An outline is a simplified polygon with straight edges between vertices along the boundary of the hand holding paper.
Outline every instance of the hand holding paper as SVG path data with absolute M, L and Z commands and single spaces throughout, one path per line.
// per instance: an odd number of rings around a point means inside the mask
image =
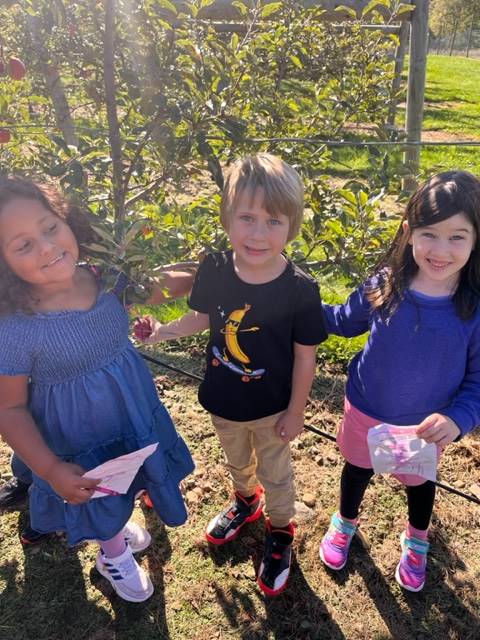
M 452 419 L 442 414 L 435 413 L 428 416 L 423 420 L 417 428 L 417 435 L 429 443 L 435 443 L 441 446 L 445 446 L 455 440 L 460 434 L 460 430 L 459 428 Z
M 145 459 L 154 453 L 158 446 L 158 442 L 143 448 L 108 461 L 85 473 L 83 477 L 90 478 L 101 479 L 101 484 L 90 498 L 100 498 L 109 495 L 116 495 L 125 494 L 128 490 L 134 478 Z

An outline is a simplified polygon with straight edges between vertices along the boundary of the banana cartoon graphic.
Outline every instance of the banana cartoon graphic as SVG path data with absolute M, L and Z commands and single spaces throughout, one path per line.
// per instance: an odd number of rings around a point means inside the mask
M 250 364 L 250 358 L 244 353 L 239 344 L 237 336 L 238 332 L 258 331 L 260 327 L 252 327 L 248 329 L 238 329 L 246 313 L 252 306 L 248 304 L 245 304 L 244 308 L 235 310 L 230 313 L 225 324 L 225 327 L 222 331 L 225 335 L 226 348 L 231 355 L 231 356 L 244 365 Z

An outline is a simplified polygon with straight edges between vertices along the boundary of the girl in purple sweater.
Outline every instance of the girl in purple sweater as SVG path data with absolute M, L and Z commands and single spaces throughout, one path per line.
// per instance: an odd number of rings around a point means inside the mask
M 327 332 L 351 337 L 370 331 L 365 347 L 350 363 L 346 391 L 344 417 L 336 440 L 345 459 L 341 479 L 339 511 L 333 515 L 330 526 L 320 545 L 320 557 L 329 568 L 339 570 L 346 564 L 350 543 L 358 524 L 359 507 L 373 472 L 367 441 L 368 430 L 381 423 L 403 426 L 418 425 L 416 434 L 428 443 L 435 443 L 439 449 L 460 438 L 480 424 L 480 200 L 480 181 L 468 172 L 452 171 L 436 175 L 418 188 L 409 201 L 403 219 L 391 246 L 372 277 L 352 293 L 344 305 L 324 305 Z M 435 497 L 435 483 L 416 476 L 404 475 L 398 478 L 407 486 L 408 522 L 401 539 L 402 554 L 395 575 L 400 585 L 410 591 L 419 591 L 424 587 L 426 573 L 427 535 Z

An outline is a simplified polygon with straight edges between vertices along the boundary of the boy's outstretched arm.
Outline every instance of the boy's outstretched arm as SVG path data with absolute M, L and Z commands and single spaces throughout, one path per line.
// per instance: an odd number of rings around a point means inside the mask
M 191 290 L 195 276 L 195 272 L 179 271 L 169 269 L 159 274 L 158 280 L 153 286 L 151 294 L 145 304 L 150 305 L 159 305 L 180 297 L 186 296 Z
M 208 329 L 209 327 L 209 315 L 195 311 L 191 311 L 178 319 L 163 325 L 157 320 L 151 316 L 146 316 L 135 321 L 133 328 L 133 332 L 136 338 L 146 344 L 154 344 L 161 341 L 176 339 L 192 335 Z
M 277 422 L 276 429 L 277 434 L 284 442 L 288 442 L 292 440 L 303 430 L 304 424 L 304 411 L 315 373 L 316 359 L 316 345 L 302 345 L 294 342 L 294 363 L 292 375 L 292 390 L 290 400 L 287 409 Z

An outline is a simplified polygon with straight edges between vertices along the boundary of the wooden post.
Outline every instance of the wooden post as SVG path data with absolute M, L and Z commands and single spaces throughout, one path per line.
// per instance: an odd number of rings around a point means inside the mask
M 406 124 L 406 142 L 420 142 L 422 130 L 426 72 L 426 59 L 427 55 L 429 0 L 415 0 L 415 10 L 411 17 L 409 63 Z M 416 176 L 418 176 L 420 156 L 420 145 L 407 146 L 404 156 L 404 162 L 410 170 L 411 175 L 403 180 L 403 188 L 408 191 L 413 190 L 417 184 Z

